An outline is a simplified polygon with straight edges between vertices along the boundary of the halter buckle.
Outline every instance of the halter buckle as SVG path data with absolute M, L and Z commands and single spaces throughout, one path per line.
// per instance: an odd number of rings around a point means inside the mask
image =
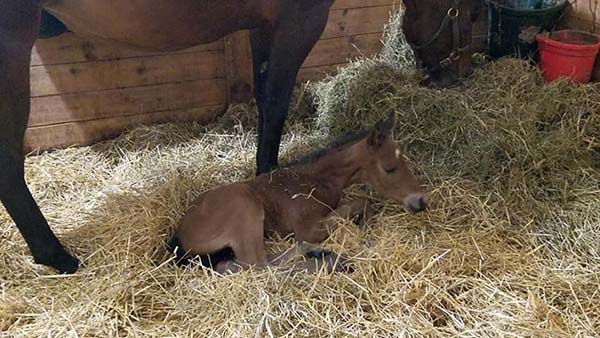
M 458 8 L 457 8 L 452 7 L 448 9 L 447 16 L 453 18 L 458 18 L 458 17 L 460 14 L 460 12 Z
M 449 56 L 448 59 L 452 60 L 453 61 L 458 61 L 456 60 L 460 59 L 460 53 L 457 51 L 452 51 Z
M 449 66 L 454 63 L 455 59 L 454 61 L 450 56 L 444 59 L 439 62 L 439 68 L 440 70 L 445 68 Z

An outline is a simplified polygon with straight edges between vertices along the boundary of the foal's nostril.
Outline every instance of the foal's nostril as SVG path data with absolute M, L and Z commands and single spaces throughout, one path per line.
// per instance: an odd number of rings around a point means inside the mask
M 415 211 L 418 212 L 422 211 L 426 209 L 426 203 L 424 198 L 422 197 L 421 197 L 417 200 L 416 204 Z
M 426 203 L 425 199 L 422 195 L 412 194 L 414 195 L 409 195 L 405 200 L 405 204 L 406 206 L 411 212 L 416 213 L 420 212 L 426 209 Z

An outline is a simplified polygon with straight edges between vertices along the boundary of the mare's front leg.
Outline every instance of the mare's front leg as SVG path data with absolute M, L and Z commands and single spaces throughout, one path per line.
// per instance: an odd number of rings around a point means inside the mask
M 28 120 L 30 101 L 29 66 L 32 47 L 35 41 L 40 22 L 41 6 L 39 0 L 3 0 L 0 5 L 0 121 L 2 128 L 0 135 L 0 199 L 24 238 L 36 262 L 56 268 L 60 273 L 73 273 L 78 269 L 79 261 L 67 253 L 50 228 L 27 187 L 24 177 L 23 139 Z
M 281 10 L 276 23 L 269 23 L 265 27 L 251 31 L 251 39 L 253 58 L 255 95 L 259 111 L 257 163 L 257 173 L 261 174 L 270 171 L 278 165 L 278 155 L 281 137 L 298 71 L 324 30 L 333 0 L 282 0 L 280 6 Z

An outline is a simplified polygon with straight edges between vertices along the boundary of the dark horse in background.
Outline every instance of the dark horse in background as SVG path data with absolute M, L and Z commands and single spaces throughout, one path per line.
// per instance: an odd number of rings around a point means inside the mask
M 259 111 L 257 167 L 258 174 L 276 168 L 281 135 L 297 73 L 303 62 L 324 30 L 333 0 L 59 0 L 0 0 L 0 199 L 22 234 L 36 262 L 56 268 L 60 273 L 71 273 L 77 270 L 80 261 L 67 252 L 52 231 L 27 187 L 24 177 L 23 141 L 30 110 L 30 89 L 29 66 L 32 48 L 37 38 L 42 10 L 46 10 L 60 20 L 72 31 L 86 38 L 103 39 L 150 50 L 173 51 L 215 41 L 230 33 L 246 29 L 250 30 L 254 70 L 254 88 Z M 406 11 L 404 26 L 405 33 L 431 80 L 446 84 L 470 72 L 470 49 L 472 19 L 478 11 L 480 0 L 403 0 Z

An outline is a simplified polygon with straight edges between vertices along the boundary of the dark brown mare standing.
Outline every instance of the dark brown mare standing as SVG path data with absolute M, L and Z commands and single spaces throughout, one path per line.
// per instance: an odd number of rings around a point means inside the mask
M 215 269 L 220 272 L 230 269 L 235 270 L 234 263 L 242 269 L 250 266 L 263 267 L 280 263 L 287 254 L 277 254 L 274 259 L 268 259 L 263 245 L 265 233 L 276 232 L 283 236 L 293 233 L 301 253 L 318 251 L 315 245 L 328 238 L 331 216 L 353 217 L 362 213 L 366 207 L 366 200 L 357 200 L 345 205 L 339 205 L 344 188 L 357 183 L 369 184 L 384 195 L 404 204 L 409 211 L 418 212 L 425 209 L 425 199 L 420 187 L 404 160 L 401 151 L 391 135 L 395 126 L 395 113 L 391 113 L 387 119 L 381 121 L 370 131 L 356 134 L 336 142 L 330 147 L 304 159 L 262 175 L 243 183 L 234 183 L 205 192 L 195 200 L 185 216 L 171 244 L 171 249 L 179 253 L 179 260 L 195 255 L 209 256 Z M 303 269 L 317 268 L 320 264 L 307 266 L 314 261 L 301 262 Z M 225 249 L 230 255 L 223 255 Z
M 60 19 L 72 31 L 85 37 L 109 40 L 114 42 L 153 50 L 172 51 L 214 41 L 232 32 L 249 28 L 251 32 L 255 95 L 259 109 L 257 168 L 259 174 L 276 167 L 281 134 L 297 72 L 324 29 L 333 0 L 36 0 L 0 0 L 0 177 L 0 199 L 22 234 L 36 262 L 54 267 L 60 272 L 72 273 L 78 269 L 79 261 L 67 252 L 53 233 L 26 185 L 24 173 L 23 139 L 29 115 L 29 65 L 32 47 L 36 39 L 43 8 Z M 434 80 L 447 81 L 465 73 L 470 67 L 468 58 L 471 26 L 470 18 L 472 7 L 481 0 L 403 0 L 407 9 L 404 27 L 410 42 L 415 46 L 424 66 L 430 69 Z M 444 59 L 444 67 L 436 68 Z

